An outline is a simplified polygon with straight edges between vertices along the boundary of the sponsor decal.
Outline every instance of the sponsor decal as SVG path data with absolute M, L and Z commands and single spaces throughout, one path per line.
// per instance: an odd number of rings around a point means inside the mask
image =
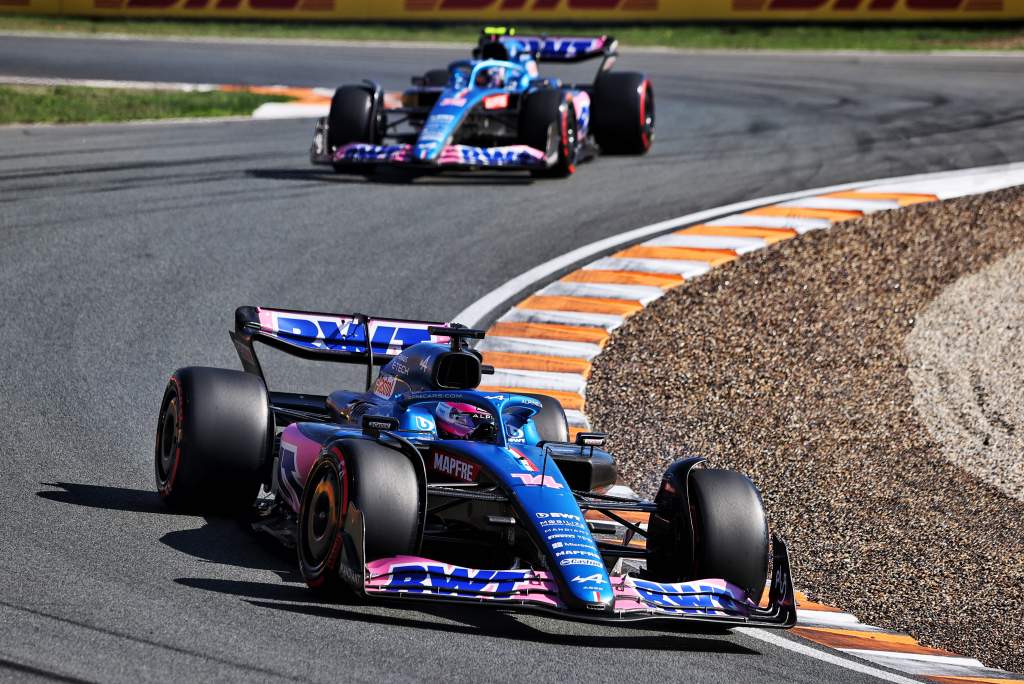
M 509 442 L 520 443 L 526 443 L 525 434 L 522 428 L 515 427 L 511 425 L 506 425 L 506 437 Z
M 506 109 L 509 105 L 509 96 L 507 92 L 488 96 L 483 99 L 483 105 L 485 110 L 491 110 Z
M 449 106 L 460 107 L 465 106 L 467 101 L 465 97 L 448 97 L 440 100 L 439 105 L 442 106 Z
M 338 149 L 335 154 L 335 161 L 361 162 L 384 161 L 403 161 L 411 146 L 405 144 L 391 145 L 374 145 L 354 143 Z
M 455 117 L 449 114 L 435 114 L 430 116 L 421 131 L 419 137 L 419 142 L 441 142 L 445 140 L 449 134 L 451 125 Z
M 566 532 L 579 530 L 582 531 L 588 529 L 585 525 L 577 523 L 569 523 L 564 521 L 554 520 L 539 520 L 537 526 L 551 528 L 545 531 L 550 532 L 556 531 L 559 532 Z
M 495 147 L 491 148 L 467 146 L 460 145 L 456 147 L 460 155 L 462 163 L 470 165 L 496 166 L 515 165 L 529 165 L 538 163 L 538 159 L 520 146 Z
M 314 316 L 298 313 L 260 309 L 261 327 L 264 331 L 292 344 L 309 349 L 366 353 L 366 338 L 364 326 L 347 317 Z M 427 330 L 429 324 L 414 324 L 383 320 L 373 320 L 370 324 L 370 341 L 374 352 L 393 356 L 399 354 L 406 348 L 414 344 L 425 341 L 446 342 L 447 338 L 431 335 Z
M 448 573 L 443 565 L 435 565 L 410 564 L 393 566 L 387 588 L 413 592 L 451 593 L 492 591 L 499 594 L 512 592 L 516 584 L 530 579 L 529 571 L 499 571 L 452 567 Z
M 511 476 L 520 479 L 525 486 L 541 486 L 558 490 L 563 489 L 563 485 L 556 480 L 553 476 L 527 473 L 512 473 Z
M 394 376 L 386 375 L 379 375 L 374 386 L 374 394 L 384 399 L 389 399 L 393 395 L 395 387 L 396 379 Z
M 603 568 L 604 564 L 599 561 L 586 558 L 566 558 L 558 562 L 560 566 L 581 566 L 598 567 Z
M 557 512 L 536 512 L 535 516 L 540 519 L 545 519 L 549 518 L 556 519 L 562 519 L 579 522 L 583 521 L 580 516 L 573 514 Z
M 918 12 L 929 12 L 942 13 L 960 11 L 975 11 L 998 12 L 1004 9 L 1004 0 L 905 0 L 901 3 L 897 0 L 732 0 L 732 10 L 738 12 L 765 11 L 773 12 L 810 11 L 822 10 L 833 13 L 844 14 L 851 11 L 868 10 L 872 12 L 887 12 L 893 14 L 910 14 Z
M 441 473 L 465 482 L 471 482 L 475 481 L 480 469 L 478 465 L 466 461 L 451 455 L 435 451 L 433 455 L 432 468 L 435 472 Z
M 429 432 L 433 432 L 435 429 L 435 425 L 433 421 L 427 417 L 416 415 L 418 416 L 414 416 L 414 423 L 416 431 Z

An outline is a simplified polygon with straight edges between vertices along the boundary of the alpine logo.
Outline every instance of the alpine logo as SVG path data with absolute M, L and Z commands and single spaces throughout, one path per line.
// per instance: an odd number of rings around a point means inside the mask
M 596 573 L 587 577 L 579 576 L 573 577 L 570 581 L 577 583 L 584 583 L 605 584 L 607 583 L 604 577 L 601 573 Z

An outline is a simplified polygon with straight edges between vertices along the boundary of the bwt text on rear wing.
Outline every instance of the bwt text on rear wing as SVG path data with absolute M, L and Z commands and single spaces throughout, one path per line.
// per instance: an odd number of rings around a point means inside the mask
M 367 365 L 382 365 L 414 344 L 425 341 L 448 343 L 451 338 L 431 333 L 431 328 L 444 328 L 448 324 L 416 320 L 375 318 L 362 314 L 338 314 L 243 306 L 235 310 L 235 329 L 229 333 L 244 369 L 265 379 L 254 348 L 257 341 L 298 357 L 314 360 Z

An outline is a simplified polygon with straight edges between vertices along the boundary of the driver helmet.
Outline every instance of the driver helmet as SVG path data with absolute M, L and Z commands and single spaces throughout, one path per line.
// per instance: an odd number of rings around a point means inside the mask
M 475 81 L 476 87 L 502 88 L 505 84 L 505 67 L 491 67 L 478 70 Z
M 448 439 L 468 439 L 478 426 L 489 423 L 493 426 L 493 419 L 490 414 L 475 406 L 465 403 L 439 402 L 435 409 L 436 424 L 440 437 Z

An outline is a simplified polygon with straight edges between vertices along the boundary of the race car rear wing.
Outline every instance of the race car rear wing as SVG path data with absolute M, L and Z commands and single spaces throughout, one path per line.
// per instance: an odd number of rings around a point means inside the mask
M 603 58 L 600 71 L 605 71 L 610 68 L 617 55 L 618 41 L 610 36 L 570 36 L 518 35 L 513 27 L 496 26 L 483 28 L 477 52 L 488 42 L 517 43 L 523 46 L 534 55 L 537 62 L 578 62 L 596 58 Z
M 229 333 L 245 371 L 265 378 L 254 348 L 257 341 L 295 356 L 312 360 L 366 365 L 368 369 L 375 365 L 382 365 L 412 345 L 421 342 L 450 343 L 450 337 L 432 332 L 430 328 L 446 328 L 446 323 L 415 320 L 374 318 L 363 314 L 344 314 L 312 312 L 244 306 L 235 310 L 235 329 Z
M 538 62 L 577 62 L 602 57 L 606 57 L 617 54 L 617 41 L 609 36 L 589 37 L 567 36 L 563 37 L 551 36 L 516 36 L 515 40 L 526 43 L 536 56 Z

